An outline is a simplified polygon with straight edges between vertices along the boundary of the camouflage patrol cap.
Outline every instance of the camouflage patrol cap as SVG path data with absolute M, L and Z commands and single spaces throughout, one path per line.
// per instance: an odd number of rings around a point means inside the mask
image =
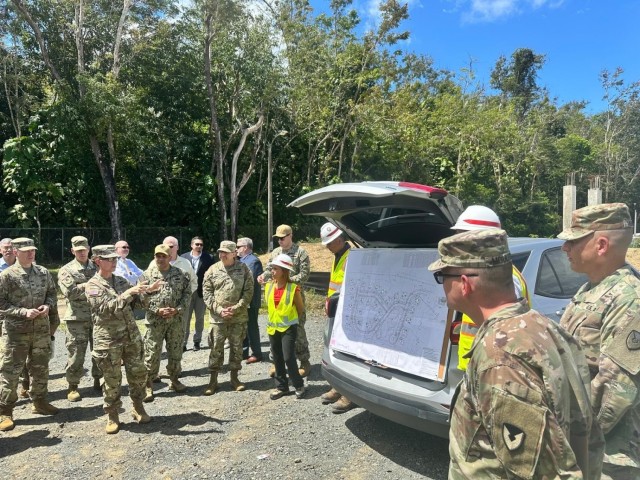
M 117 258 L 118 254 L 115 251 L 115 245 L 97 245 L 99 246 L 94 246 L 92 250 L 94 255 L 103 258 Z
M 223 252 L 231 253 L 235 253 L 237 247 L 235 242 L 225 240 L 220 243 L 220 247 L 218 248 L 218 252 L 222 251 Z
M 75 250 L 87 250 L 89 249 L 89 245 L 88 240 L 86 237 L 82 236 L 74 236 L 71 240 L 72 248 Z
M 37 250 L 34 244 L 34 240 L 24 237 L 20 237 L 13 240 L 12 241 L 13 248 L 19 251 L 25 252 L 32 250 Z
M 470 268 L 490 268 L 510 263 L 511 257 L 507 241 L 507 234 L 503 229 L 492 229 L 468 231 L 445 238 L 439 242 L 438 249 L 441 258 L 429 265 L 428 269 L 433 272 L 447 267 Z
M 564 240 L 576 240 L 586 236 L 596 231 L 615 230 L 629 228 L 633 226 L 627 205 L 620 203 L 609 203 L 584 207 L 573 212 L 572 215 L 571 226 L 562 231 L 557 237 Z

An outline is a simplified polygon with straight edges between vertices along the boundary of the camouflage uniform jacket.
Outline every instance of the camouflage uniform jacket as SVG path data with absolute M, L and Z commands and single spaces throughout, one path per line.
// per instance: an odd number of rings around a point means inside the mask
M 235 264 L 227 268 L 220 261 L 211 266 L 205 274 L 203 285 L 203 299 L 205 304 L 210 310 L 211 322 L 220 324 L 225 323 L 248 323 L 248 308 L 253 297 L 254 281 L 251 270 L 243 263 L 236 259 Z M 233 305 L 235 311 L 233 317 L 229 319 L 223 319 L 221 315 L 222 309 Z
M 93 325 L 94 350 L 103 350 L 133 342 L 142 341 L 139 330 L 135 322 L 132 309 L 133 305 L 146 307 L 148 303 L 147 295 L 140 295 L 140 301 L 137 296 L 123 293 L 131 287 L 130 283 L 123 277 L 114 275 L 109 279 L 105 279 L 98 273 L 86 284 L 85 293 L 91 308 Z
M 302 288 L 308 279 L 310 272 L 310 259 L 308 253 L 301 247 L 294 243 L 289 250 L 284 250 L 280 247 L 275 248 L 271 253 L 263 274 L 263 278 L 265 282 L 272 280 L 271 262 L 280 254 L 286 254 L 292 259 L 294 267 L 290 274 L 290 281 L 297 284 Z
M 602 434 L 592 416 L 589 398 L 589 374 L 585 359 L 575 339 L 548 319 L 527 306 L 523 300 L 498 311 L 483 323 L 474 342 L 467 372 L 458 386 L 452 404 L 450 436 L 450 479 L 503 478 L 541 479 L 546 478 L 583 478 L 581 468 L 585 469 L 584 478 L 600 478 L 602 459 Z M 590 455 L 588 444 L 591 439 L 597 447 Z
M 606 462 L 614 464 L 640 468 L 640 282 L 631 269 L 625 266 L 604 279 L 598 285 L 584 284 L 576 294 L 563 315 L 560 323 L 570 333 L 576 337 L 584 349 L 591 374 L 591 390 L 594 412 L 605 435 L 606 445 Z
M 91 311 L 85 295 L 85 290 L 86 284 L 95 274 L 97 270 L 95 264 L 89 259 L 87 265 L 83 265 L 74 258 L 73 260 L 61 268 L 58 275 L 58 284 L 66 300 L 67 308 L 63 321 L 91 321 Z
M 163 274 L 157 267 L 154 261 L 154 265 L 147 269 L 139 279 L 140 282 L 147 281 L 149 285 L 159 279 L 164 281 L 165 283 L 157 293 L 148 294 L 149 302 L 145 319 L 147 324 L 154 324 L 158 322 L 164 322 L 176 318 L 181 319 L 182 315 L 187 309 L 191 299 L 191 289 L 190 280 L 187 274 L 177 267 L 172 266 Z M 165 307 L 172 307 L 177 309 L 177 314 L 167 319 L 163 318 L 157 313 L 159 309 Z
M 28 309 L 37 308 L 43 305 L 48 305 L 52 310 L 57 304 L 56 288 L 52 277 L 47 269 L 34 263 L 29 270 L 25 270 L 17 261 L 12 266 L 3 271 L 0 275 L 0 315 L 4 321 L 4 328 L 7 333 L 13 332 L 20 333 L 40 333 L 49 332 L 50 320 L 48 316 L 42 316 L 31 320 L 26 317 Z

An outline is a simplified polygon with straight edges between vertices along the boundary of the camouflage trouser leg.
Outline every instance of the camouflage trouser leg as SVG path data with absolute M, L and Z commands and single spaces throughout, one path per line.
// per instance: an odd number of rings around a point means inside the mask
M 93 350 L 92 355 L 104 376 L 103 391 L 104 400 L 103 409 L 107 413 L 116 411 L 122 405 L 121 396 L 121 388 L 122 378 L 121 359 L 124 363 L 130 394 L 131 400 L 143 400 L 146 380 L 146 370 L 144 365 L 142 344 L 138 342 L 132 342 L 102 350 Z
M 93 347 L 92 332 L 92 323 L 81 321 L 67 321 L 66 347 L 68 352 L 68 358 L 66 368 L 66 377 L 68 384 L 75 385 L 79 384 L 84 372 L 84 365 L 86 352 L 88 346 Z M 92 366 L 91 373 L 93 378 L 100 378 L 102 375 L 93 358 L 92 359 Z
M 144 337 L 144 344 L 145 356 L 144 361 L 149 380 L 155 378 L 159 372 L 162 343 L 166 341 L 168 360 L 167 371 L 170 377 L 174 375 L 178 375 L 181 371 L 182 347 L 183 335 L 182 318 L 177 316 L 169 320 L 163 321 L 158 321 L 152 325 L 147 325 L 147 330 Z
M 212 372 L 217 372 L 224 362 L 224 342 L 228 337 L 230 346 L 229 351 L 229 366 L 230 370 L 241 370 L 242 354 L 242 343 L 246 335 L 247 323 L 240 324 L 212 324 L 209 335 L 209 342 L 211 347 L 209 359 L 209 370 Z
M 181 373 L 181 363 L 183 352 L 183 332 L 181 318 L 176 316 L 169 321 L 165 336 L 166 348 L 168 357 L 167 372 L 170 377 L 176 376 Z
M 2 336 L 3 350 L 2 362 L 0 368 L 0 411 L 12 411 L 17 399 L 17 387 L 20 375 L 26 367 L 31 374 L 32 378 L 30 394 L 32 399 L 42 399 L 46 397 L 47 393 L 49 370 L 48 366 L 50 351 L 50 338 L 48 331 L 44 333 L 23 333 L 7 332 Z
M 159 372 L 160 362 L 162 347 L 168 325 L 169 324 L 163 321 L 159 321 L 152 324 L 146 324 L 147 328 L 143 338 L 144 350 L 144 362 L 149 381 L 158 376 Z

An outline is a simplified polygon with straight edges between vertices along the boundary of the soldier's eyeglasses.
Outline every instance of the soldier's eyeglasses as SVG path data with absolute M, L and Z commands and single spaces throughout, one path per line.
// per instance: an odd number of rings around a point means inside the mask
M 442 272 L 442 271 L 438 271 L 433 274 L 436 283 L 441 285 L 444 283 L 444 279 L 447 277 L 453 278 L 465 276 L 470 277 L 477 277 L 480 275 L 476 274 L 448 274 Z

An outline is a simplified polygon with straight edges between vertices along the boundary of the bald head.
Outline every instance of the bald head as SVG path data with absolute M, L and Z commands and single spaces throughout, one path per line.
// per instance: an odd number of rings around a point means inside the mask
M 175 260 L 177 257 L 179 248 L 179 244 L 178 239 L 172 236 L 168 236 L 163 240 L 163 244 L 169 246 L 171 250 L 170 257 L 171 261 Z

